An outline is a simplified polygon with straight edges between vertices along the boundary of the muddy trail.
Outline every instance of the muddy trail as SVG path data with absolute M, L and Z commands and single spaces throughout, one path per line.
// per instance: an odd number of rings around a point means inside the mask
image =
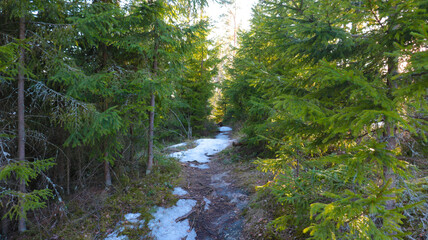
M 227 169 L 218 161 L 214 160 L 209 163 L 209 169 L 200 169 L 191 167 L 183 163 L 183 175 L 185 176 L 187 185 L 182 187 L 190 193 L 184 197 L 197 200 L 197 203 L 188 217 L 191 225 L 195 230 L 197 235 L 196 239 L 206 240 L 217 239 L 244 239 L 241 235 L 244 221 L 241 216 L 241 212 L 248 202 L 248 196 L 241 190 L 235 187 Z
M 216 154 L 210 155 L 206 155 L 210 161 L 204 164 L 203 169 L 197 167 L 203 165 L 196 161 L 182 163 L 182 172 L 184 180 L 182 187 L 189 193 L 179 198 L 194 199 L 197 203 L 190 213 L 182 217 L 182 219 L 187 218 L 191 227 L 196 231 L 196 239 L 204 240 L 225 239 L 233 240 L 238 239 L 243 239 L 242 232 L 244 221 L 241 213 L 248 203 L 248 197 L 245 192 L 236 187 L 230 172 L 227 168 L 219 159 Z M 228 132 L 218 134 L 229 139 Z

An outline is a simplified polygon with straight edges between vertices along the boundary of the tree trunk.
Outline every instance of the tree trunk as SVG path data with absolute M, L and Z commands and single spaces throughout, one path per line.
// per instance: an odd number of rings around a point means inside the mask
M 19 61 L 20 65 L 18 71 L 18 131 L 18 159 L 21 163 L 25 161 L 25 126 L 24 113 L 25 109 L 24 100 L 24 68 L 23 70 L 25 57 L 24 53 L 24 49 L 22 46 L 20 49 L 20 57 Z M 25 18 L 21 16 L 19 26 L 19 39 L 25 39 Z M 24 209 L 21 209 L 21 213 L 22 215 L 19 220 L 19 224 L 18 231 L 22 232 L 26 231 L 26 227 L 25 218 L 23 217 L 24 213 Z M 26 187 L 24 179 L 20 179 L 19 189 L 21 193 L 26 193 Z
M 104 163 L 105 178 L 105 182 L 106 188 L 107 188 L 111 187 L 112 183 L 110 169 L 110 165 L 107 159 L 108 155 L 108 152 L 105 152 L 104 155 L 105 156 Z
M 79 151 L 77 155 L 78 155 L 78 176 L 81 189 L 82 187 L 83 189 L 83 185 L 82 178 L 83 180 L 82 166 L 82 160 L 81 151 Z
M 153 91 L 152 90 L 151 97 L 151 101 L 150 106 L 153 108 L 150 110 L 149 117 L 149 130 L 148 138 L 149 136 L 148 149 L 148 159 L 147 164 L 146 175 L 150 174 L 153 166 L 153 148 L 154 128 L 154 117 L 155 111 L 154 113 L 155 103 L 155 96 Z
M 70 163 L 71 165 L 69 156 L 71 156 L 70 152 L 70 148 L 68 146 L 67 148 L 67 152 L 66 150 L 67 154 L 66 158 L 67 170 L 67 184 L 66 182 L 67 186 L 66 191 L 67 191 L 67 195 L 70 195 Z
M 153 146 L 154 130 L 154 126 L 155 104 L 155 100 L 154 89 L 152 89 L 151 92 L 151 99 L 150 103 L 151 109 L 149 113 L 149 126 L 148 135 L 149 139 L 148 144 L 148 156 L 146 174 L 147 175 L 151 173 L 153 165 Z M 154 41 L 155 39 L 154 47 L 153 62 L 153 66 L 152 70 L 154 78 L 158 77 L 157 76 L 158 64 L 158 59 L 159 37 L 157 34 L 156 28 L 155 26 L 154 35 Z
M 394 58 L 390 57 L 387 62 L 388 66 L 387 86 L 388 92 L 388 97 L 393 101 L 393 90 L 395 87 L 392 81 L 393 76 L 397 73 L 397 66 L 396 62 Z M 395 137 L 394 123 L 385 121 L 385 131 L 383 135 L 384 139 L 387 143 L 386 150 L 394 150 L 397 145 Z M 396 188 L 396 176 L 392 169 L 384 166 L 383 172 L 385 183 L 391 181 L 389 188 Z M 391 209 L 395 208 L 395 200 L 388 200 L 386 203 L 386 208 Z M 388 197 L 395 197 L 392 195 Z
M 187 119 L 188 129 L 188 138 L 189 140 L 192 139 L 192 132 L 191 121 L 191 117 L 190 115 Z

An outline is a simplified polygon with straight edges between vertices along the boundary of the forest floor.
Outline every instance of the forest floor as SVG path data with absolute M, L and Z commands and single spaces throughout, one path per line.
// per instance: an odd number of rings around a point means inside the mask
M 179 192 L 183 191 L 178 198 L 195 200 L 196 202 L 190 212 L 176 219 L 175 222 L 187 221 L 189 226 L 187 239 L 199 239 L 203 240 L 220 239 L 228 239 L 232 240 L 245 239 L 242 234 L 244 223 L 244 219 L 242 212 L 248 203 L 248 197 L 247 193 L 235 185 L 235 181 L 232 177 L 230 165 L 226 165 L 221 161 L 218 153 L 222 150 L 231 145 L 232 141 L 230 138 L 230 128 L 225 127 L 214 139 L 205 139 L 197 140 L 197 146 L 183 151 L 176 151 L 186 143 L 178 144 L 170 147 L 170 156 L 174 156 L 180 159 L 181 169 L 180 179 L 182 179 Z M 169 229 L 168 231 L 176 231 L 176 229 Z M 189 234 L 194 231 L 197 234 Z
M 225 239 L 229 240 L 250 239 L 294 239 L 289 235 L 279 234 L 266 224 L 273 219 L 273 215 L 268 209 L 276 209 L 278 206 L 269 206 L 273 201 L 269 201 L 269 197 L 264 196 L 262 201 L 257 197 L 256 186 L 264 185 L 271 178 L 268 174 L 262 173 L 256 169 L 256 165 L 248 161 L 237 161 L 237 158 L 241 158 L 244 153 L 240 152 L 240 146 L 232 146 L 231 142 L 237 142 L 237 140 L 231 140 L 232 132 L 220 132 L 216 138 L 228 139 L 229 143 L 228 147 L 222 151 L 211 155 L 205 154 L 208 158 L 209 162 L 190 161 L 191 158 L 181 162 L 182 170 L 180 176 L 182 180 L 180 185 L 187 193 L 179 198 L 197 200 L 196 204 L 190 212 L 179 220 L 188 219 L 190 228 L 196 232 L 196 239 L 205 240 Z M 200 166 L 204 166 L 201 170 Z
M 257 186 L 262 186 L 272 179 L 271 175 L 258 171 L 253 157 L 248 155 L 251 151 L 239 143 L 239 137 L 229 130 L 222 131 L 212 138 L 205 138 L 168 147 L 160 153 L 163 157 L 151 175 L 133 179 L 123 177 L 109 192 L 100 187 L 78 192 L 66 199 L 66 212 L 49 218 L 43 218 L 32 227 L 33 230 L 13 239 L 102 239 L 115 240 L 150 239 L 187 240 L 198 239 L 205 240 L 226 239 L 230 240 L 249 239 L 295 239 L 289 231 L 276 232 L 268 223 L 275 218 L 281 208 L 268 191 L 256 191 Z M 50 210 L 46 208 L 46 212 L 38 215 L 51 216 Z
M 197 203 L 189 216 L 190 224 L 195 230 L 197 235 L 197 239 L 205 240 L 218 239 L 245 239 L 243 235 L 244 218 L 242 212 L 248 203 L 248 194 L 243 190 L 236 186 L 235 182 L 232 176 L 230 167 L 223 164 L 219 161 L 218 157 L 214 156 L 208 164 L 209 169 L 200 169 L 192 167 L 183 163 L 182 174 L 184 180 L 181 186 L 190 193 L 186 197 L 197 200 Z
M 177 144 L 166 148 L 164 154 L 177 158 L 181 167 L 181 172 L 178 178 L 181 179 L 172 192 L 178 200 L 173 206 L 159 206 L 154 208 L 153 217 L 147 224 L 150 231 L 144 239 L 190 240 L 194 239 L 207 240 L 226 239 L 230 240 L 255 239 L 246 237 L 244 233 L 245 223 L 245 217 L 243 213 L 247 210 L 249 200 L 248 193 L 242 187 L 237 185 L 238 181 L 236 166 L 228 163 L 229 156 L 220 153 L 227 148 L 231 149 L 232 141 L 230 137 L 232 128 L 221 127 L 219 133 L 213 138 L 206 138 L 184 143 Z M 116 230 L 105 239 L 112 240 L 129 239 L 129 234 L 126 238 L 123 234 L 126 228 L 140 228 L 145 225 L 145 221 L 140 219 L 142 214 L 137 212 L 124 215 L 125 220 L 118 223 Z

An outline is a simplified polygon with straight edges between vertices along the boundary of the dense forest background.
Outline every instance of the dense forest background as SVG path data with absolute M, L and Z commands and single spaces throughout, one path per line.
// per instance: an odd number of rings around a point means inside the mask
M 261 197 L 274 199 L 275 218 L 267 225 L 279 232 L 292 229 L 296 238 L 333 239 L 423 239 L 427 233 L 427 142 L 428 36 L 427 19 L 428 0 L 365 0 L 359 1 L 317 0 L 262 0 L 254 7 L 250 30 L 237 32 L 236 26 L 232 28 L 229 42 L 208 40 L 210 26 L 204 12 L 210 11 L 206 1 L 165 0 L 129 1 L 124 5 L 114 0 L 24 0 L 1 0 L 0 7 L 0 184 L 2 235 L 12 238 L 100 238 L 117 220 L 123 210 L 134 208 L 149 215 L 151 207 L 171 197 L 167 192 L 179 171 L 180 166 L 161 151 L 167 144 L 210 134 L 216 129 L 214 120 L 233 124 L 241 133 L 242 158 L 257 164 L 259 170 L 271 176 L 271 180 L 259 189 Z

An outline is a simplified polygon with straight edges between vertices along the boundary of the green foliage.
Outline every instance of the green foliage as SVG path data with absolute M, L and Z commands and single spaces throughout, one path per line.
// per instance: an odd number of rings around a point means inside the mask
M 6 213 L 1 217 L 17 220 L 21 218 L 27 218 L 27 213 L 36 209 L 42 208 L 46 206 L 45 200 L 53 196 L 52 190 L 47 188 L 39 190 L 34 190 L 30 192 L 22 192 L 14 190 L 1 188 L 0 199 L 5 197 L 18 200 L 16 203 L 12 203 L 1 207 L 8 209 Z M 27 184 L 54 165 L 54 160 L 52 157 L 51 159 L 37 160 L 33 162 L 12 162 L 4 166 L 0 167 L 0 181 L 6 181 L 15 178 L 19 179 Z
M 328 204 L 318 203 L 311 204 L 311 218 L 315 218 L 318 223 L 306 228 L 303 232 L 309 232 L 313 239 L 334 239 L 338 238 L 351 239 L 390 239 L 391 236 L 398 237 L 402 237 L 406 235 L 401 229 L 400 225 L 405 217 L 402 213 L 403 210 L 411 208 L 421 203 L 421 202 L 409 205 L 403 208 L 385 209 L 386 202 L 391 200 L 398 194 L 404 190 L 392 189 L 388 188 L 392 181 L 389 181 L 381 187 L 372 182 L 368 185 L 364 192 L 359 194 L 346 190 L 344 194 L 340 195 L 332 193 L 323 193 L 327 197 L 336 200 Z M 380 222 L 382 227 L 378 228 Z
M 166 140 L 192 137 L 192 130 L 195 135 L 204 133 L 210 111 L 209 99 L 214 87 L 210 80 L 216 74 L 217 48 L 212 48 L 213 43 L 208 40 L 209 24 L 204 18 L 199 18 L 199 6 L 207 5 L 207 1 L 130 1 L 126 9 L 115 1 L 0 1 L 0 137 L 0 149 L 5 152 L 0 158 L 2 168 L 1 177 L 9 179 L 4 185 L 11 189 L 16 188 L 19 176 L 26 180 L 29 193 L 9 192 L 1 196 L 4 201 L 14 203 L 7 206 L 10 218 L 15 218 L 23 207 L 26 212 L 44 206 L 44 202 L 51 194 L 48 190 L 37 191 L 44 182 L 37 181 L 42 171 L 57 190 L 54 195 L 69 193 L 82 187 L 97 185 L 100 175 L 99 161 L 110 163 L 111 176 L 120 175 L 120 179 L 129 179 L 139 175 L 145 165 L 140 161 L 147 146 L 148 111 L 154 110 L 150 103 L 151 93 L 156 96 L 155 141 L 159 144 Z M 19 65 L 20 47 L 24 49 L 25 95 L 26 149 L 28 162 L 16 164 L 9 160 L 16 158 L 16 81 Z M 156 154 L 163 175 L 168 176 L 177 171 L 177 166 Z M 22 16 L 25 20 L 26 34 L 24 41 L 19 40 L 17 24 Z M 55 156 L 53 171 L 47 171 L 50 164 L 30 159 L 43 159 Z
M 23 218 L 27 219 L 27 212 L 46 207 L 46 202 L 44 202 L 53 196 L 51 189 L 43 189 L 41 190 L 34 190 L 29 193 L 25 193 L 14 191 L 6 191 L 0 195 L 2 197 L 6 196 L 17 199 L 17 203 L 14 203 L 9 209 L 3 216 L 3 220 L 5 218 L 13 219 L 17 220 L 23 217 Z M 7 205 L 3 207 L 8 207 Z
M 17 60 L 18 56 L 18 45 L 16 44 L 11 43 L 6 45 L 0 46 L 0 72 L 4 72 L 11 63 Z
M 426 142 L 426 72 L 426 5 L 424 1 L 309 1 L 262 1 L 255 7 L 251 30 L 241 35 L 241 41 L 229 73 L 230 77 L 224 85 L 225 116 L 232 120 L 244 122 L 247 142 L 263 143 L 274 153 L 276 157 L 258 160 L 260 170 L 275 173 L 276 179 L 264 187 L 269 188 L 283 206 L 290 209 L 293 214 L 281 216 L 272 222 L 280 231 L 295 225 L 316 239 L 402 239 L 404 235 L 403 225 L 405 208 L 415 206 L 399 199 L 403 191 L 396 188 L 401 180 L 409 177 L 409 162 L 399 160 L 398 156 L 407 154 L 402 151 L 411 134 Z
M 12 177 L 12 173 L 19 179 L 23 180 L 27 183 L 32 179 L 36 178 L 40 173 L 45 171 L 54 165 L 53 158 L 49 159 L 40 160 L 33 162 L 13 162 L 8 164 L 1 167 L 0 176 L 0 180 L 5 180 Z

